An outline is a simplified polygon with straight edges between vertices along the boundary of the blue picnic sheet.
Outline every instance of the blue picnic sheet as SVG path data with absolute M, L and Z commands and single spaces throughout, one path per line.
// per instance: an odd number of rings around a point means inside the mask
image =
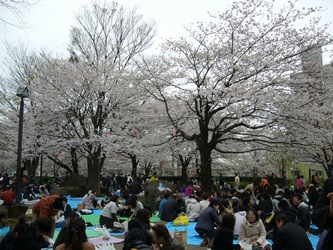
M 187 244 L 190 245 L 194 245 L 199 246 L 202 241 L 202 239 L 199 235 L 195 230 L 195 228 L 196 222 L 189 222 L 189 225 L 187 226 L 175 226 L 174 227 L 173 222 L 170 222 L 166 224 L 167 229 L 171 232 L 171 235 L 173 232 L 182 231 L 186 231 L 187 233 Z M 317 244 L 320 236 L 311 234 L 308 233 L 308 236 L 312 245 L 315 250 L 317 245 Z M 239 242 L 236 240 L 234 240 L 234 244 L 236 244 Z M 272 244 L 272 242 L 273 241 L 269 240 L 268 241 Z

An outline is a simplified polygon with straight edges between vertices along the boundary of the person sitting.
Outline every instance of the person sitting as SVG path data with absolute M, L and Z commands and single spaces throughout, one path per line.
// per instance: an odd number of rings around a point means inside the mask
M 40 198 L 44 198 L 50 195 L 48 190 L 46 189 L 44 185 L 41 185 L 39 188 L 39 196 Z
M 224 199 L 220 205 L 220 213 L 219 217 L 221 221 L 223 217 L 223 216 L 229 214 L 235 215 L 234 214 L 231 202 L 229 199 L 226 199 L 225 201 Z
M 110 198 L 110 200 L 104 207 L 100 216 L 100 217 L 99 221 L 100 225 L 105 225 L 107 229 L 108 228 L 114 228 L 113 223 L 118 220 L 116 216 L 119 209 L 117 204 L 118 202 L 118 198 L 120 198 L 116 195 L 112 195 Z
M 192 192 L 193 194 L 194 189 L 193 184 L 192 182 L 188 182 L 188 183 L 184 191 L 184 193 L 185 197 L 189 197 L 191 194 Z
M 312 215 L 312 220 L 313 224 L 317 226 L 320 230 L 322 232 L 321 237 L 317 245 L 317 249 L 326 250 L 333 249 L 333 177 L 329 177 L 325 182 L 321 193 Z
M 211 249 L 213 240 L 215 233 L 215 231 L 214 226 L 218 226 L 222 223 L 221 222 L 218 216 L 219 204 L 220 203 L 216 200 L 212 200 L 209 205 L 200 215 L 196 224 L 195 229 L 199 235 L 199 236 L 203 238 L 203 240 L 200 245 L 201 246 L 209 246 L 207 247 Z
M 4 249 L 12 249 L 14 250 L 19 249 L 40 250 L 41 248 L 39 244 L 33 239 L 32 238 L 30 234 L 30 229 L 28 224 L 26 223 L 24 218 L 20 218 L 19 222 L 16 225 L 13 230 L 13 239 L 10 241 L 6 243 L 8 243 Z
M 317 190 L 315 186 L 312 184 L 310 184 L 308 191 L 308 195 L 309 201 L 308 206 L 309 204 L 310 209 L 313 209 L 317 203 L 318 199 L 319 199 L 320 195 Z
M 15 193 L 14 192 L 9 185 L 5 187 L 4 186 L 4 191 L 1 195 L 1 199 L 4 201 L 3 204 L 5 206 L 12 206 L 14 204 L 16 197 Z
M 140 225 L 144 231 L 146 236 L 146 240 L 147 244 L 151 246 L 153 241 L 152 238 L 150 222 L 151 214 L 149 210 L 145 209 L 139 209 L 136 214 L 134 219 L 137 219 L 140 224 Z M 129 222 L 129 226 L 130 228 L 130 224 Z
M 161 220 L 167 221 L 171 221 L 175 220 L 178 216 L 179 213 L 181 213 L 181 210 L 178 202 L 170 196 L 168 200 L 166 202 L 163 208 L 161 216 L 160 215 Z
M 259 200 L 259 207 L 261 207 L 262 208 L 264 213 L 265 213 L 265 217 L 270 217 L 272 213 L 273 209 L 273 204 L 270 196 L 268 192 L 266 191 L 265 191 L 261 194 L 261 198 Z
M 298 193 L 295 193 L 293 196 L 293 203 L 297 210 L 296 219 L 296 224 L 300 226 L 306 231 L 308 230 L 310 226 L 310 222 L 311 218 L 310 211 L 308 205 L 303 202 L 302 201 L 302 195 Z
M 153 240 L 154 242 L 153 249 L 160 250 L 185 250 L 183 245 L 179 241 L 172 237 L 171 237 L 169 232 L 165 225 L 161 224 L 158 224 L 152 227 L 153 233 Z
M 108 191 L 107 190 L 105 196 L 101 201 L 101 207 L 103 208 L 110 202 L 110 198 L 113 194 Z
M 34 190 L 34 184 L 29 184 L 24 190 L 23 195 L 23 199 L 29 200 L 30 201 L 36 199 L 36 196 L 33 190 Z
M 72 212 L 72 208 L 70 204 L 68 204 L 68 200 L 67 197 L 63 196 L 62 198 L 63 202 L 63 208 L 61 212 L 64 216 L 66 219 L 71 212 Z
M 293 208 L 291 206 L 287 200 L 285 199 L 283 199 L 278 203 L 279 211 L 277 211 L 271 219 L 266 225 L 266 228 L 267 234 L 266 238 L 273 238 L 274 240 L 274 237 L 278 228 L 276 226 L 275 217 L 282 213 L 286 215 L 288 218 L 290 222 L 295 223 L 296 219 L 296 210 Z
M 89 196 L 91 195 L 92 191 L 93 190 L 89 190 L 87 194 L 84 195 L 82 199 L 82 203 L 84 207 L 85 209 L 86 207 L 88 202 L 87 201 Z
M 67 198 L 63 196 L 64 197 L 61 197 L 63 201 L 63 206 L 62 210 L 58 212 L 56 224 L 56 228 L 60 228 L 64 226 L 66 223 L 66 219 L 68 216 L 72 211 L 71 205 L 69 204 Z
M 98 198 L 96 196 L 97 193 L 96 190 L 92 190 L 90 195 L 88 196 L 86 200 L 85 207 L 88 209 L 93 209 L 98 207 Z
M 75 212 L 71 212 L 66 218 L 66 222 L 64 226 L 61 229 L 59 233 L 53 246 L 53 250 L 54 249 L 59 245 L 63 243 L 64 243 L 64 236 L 69 224 L 70 220 L 73 218 L 79 218 L 80 216 L 79 214 Z
M 289 221 L 288 216 L 282 213 L 275 217 L 275 221 L 278 229 L 276 233 L 276 237 L 274 237 L 273 244 L 273 249 L 276 250 L 290 249 L 297 250 L 313 250 L 312 245 L 306 233 L 303 228 Z
M 163 209 L 165 204 L 169 199 L 169 198 L 171 195 L 172 194 L 168 191 L 165 191 L 164 194 L 164 196 L 160 203 L 159 208 L 159 212 L 158 216 L 161 217 Z
M 69 222 L 68 227 L 65 232 L 64 237 L 64 243 L 62 243 L 55 248 L 55 250 L 79 249 L 86 250 L 94 250 L 95 248 L 94 244 L 90 242 L 88 242 L 88 239 L 86 233 L 86 228 L 85 221 L 81 218 L 72 218 Z
M 202 213 L 202 211 L 203 211 L 209 206 L 210 202 L 208 199 L 209 198 L 209 194 L 206 192 L 205 191 L 202 195 L 202 200 L 198 203 L 200 203 L 200 213 Z
M 201 205 L 200 204 L 195 198 L 193 193 L 191 193 L 188 200 L 187 199 L 186 211 L 186 215 L 189 219 L 189 221 L 197 221 L 198 218 L 200 214 Z
M 153 249 L 145 242 L 145 236 L 143 230 L 138 228 L 132 228 L 134 229 L 130 229 L 125 237 L 124 242 L 123 250 L 134 250 L 132 249 L 141 250 L 149 250 Z
M 218 228 L 215 237 L 213 241 L 212 250 L 217 250 L 221 249 L 226 250 L 243 250 L 243 248 L 238 244 L 233 244 L 233 237 L 235 222 L 235 218 L 233 214 L 227 214 L 223 216 L 221 224 Z
M 244 241 L 249 244 L 252 245 L 252 249 L 263 249 L 267 250 L 271 249 L 271 245 L 269 243 L 266 239 L 266 231 L 264 225 L 257 212 L 254 208 L 251 208 L 247 213 L 247 214 L 241 225 L 238 239 L 238 243 Z
M 50 246 L 53 242 L 53 240 L 47 236 L 46 235 L 50 233 L 51 229 L 51 222 L 49 219 L 45 218 L 40 218 L 35 221 L 28 224 L 28 234 L 25 236 L 30 238 L 28 239 L 30 240 L 37 243 L 38 244 L 40 248 L 46 248 Z M 0 244 L 0 249 L 10 249 L 11 243 L 15 240 L 16 234 L 15 236 L 15 231 L 14 229 L 10 231 L 3 237 L 3 238 Z M 24 218 L 20 218 L 19 223 L 24 224 L 22 223 L 26 223 Z
M 145 244 L 149 245 L 147 246 L 152 246 L 153 242 L 153 236 L 151 230 L 150 232 L 150 227 L 149 225 L 149 229 L 145 229 L 147 228 L 147 224 L 146 223 L 142 223 L 138 218 L 132 218 L 128 223 L 128 231 L 130 231 L 135 228 L 142 230 L 144 235 L 143 239 Z
M 159 195 L 156 199 L 154 203 L 154 207 L 155 213 L 157 210 L 157 212 L 159 211 L 159 207 L 161 202 L 164 197 L 164 191 L 161 191 Z
M 237 240 L 240 232 L 241 224 L 243 223 L 244 219 L 246 216 L 247 212 L 243 210 L 240 210 L 234 214 L 235 218 L 235 222 L 234 235 L 235 240 L 236 238 Z
M 129 207 L 131 210 L 133 214 L 134 217 L 139 209 L 143 209 L 144 207 L 142 203 L 143 202 L 138 201 L 138 199 L 136 195 L 132 195 L 131 197 L 130 195 Z

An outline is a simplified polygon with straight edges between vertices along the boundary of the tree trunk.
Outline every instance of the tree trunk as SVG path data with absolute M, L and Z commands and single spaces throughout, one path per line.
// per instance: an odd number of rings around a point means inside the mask
M 90 155 L 87 159 L 88 176 L 87 181 L 88 179 L 87 187 L 88 185 L 88 189 L 95 189 L 99 195 L 100 193 L 100 184 L 101 170 L 104 164 L 104 163 L 106 156 L 101 154 L 101 146 L 99 146 L 95 153 L 90 154 Z
M 95 189 L 97 192 L 97 194 L 100 194 L 100 172 L 101 174 L 100 168 L 98 162 L 99 161 L 97 157 L 96 156 L 92 156 L 87 159 L 88 175 L 87 181 L 87 185 L 88 189 Z
M 211 161 L 212 163 L 211 156 L 211 151 L 207 150 L 207 148 L 201 148 L 200 153 L 201 162 L 200 167 L 201 186 L 202 192 L 212 193 L 212 187 L 213 185 L 212 180 Z
M 39 163 L 39 157 L 36 156 L 34 157 L 33 158 L 28 160 L 24 160 L 24 166 L 21 171 L 21 176 L 23 176 L 23 171 L 27 170 L 27 176 L 33 175 L 34 177 Z
M 77 174 L 79 173 L 78 168 L 78 161 L 76 153 L 76 148 L 72 148 L 70 149 L 71 155 L 71 159 L 73 171 L 73 173 Z
M 137 177 L 137 169 L 139 161 L 136 157 L 138 156 L 130 154 L 129 155 L 131 159 L 132 165 L 132 167 L 131 174 L 133 178 Z
M 185 156 L 185 160 L 182 155 L 179 154 L 179 157 L 181 165 L 181 183 L 183 184 L 187 184 L 188 180 L 188 177 L 187 173 L 188 167 L 191 161 L 191 157 L 187 158 Z

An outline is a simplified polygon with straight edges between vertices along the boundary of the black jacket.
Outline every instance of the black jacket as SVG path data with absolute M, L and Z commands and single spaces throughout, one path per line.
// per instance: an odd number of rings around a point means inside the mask
M 151 250 L 152 248 L 148 245 L 146 244 L 144 240 L 138 239 L 136 240 L 135 240 L 127 244 L 125 244 L 124 243 L 123 250 L 129 250 L 133 248 L 135 249 L 142 250 Z
M 176 200 L 172 199 L 169 199 L 165 204 L 163 208 L 161 216 L 161 220 L 168 221 L 172 221 L 177 218 L 179 213 L 181 212 L 179 204 Z
M 327 197 L 327 193 L 333 192 L 333 177 L 330 177 L 325 183 L 323 189 L 319 198 L 316 205 L 312 215 L 312 222 L 322 231 L 326 229 L 330 229 L 330 230 L 325 239 L 324 244 L 322 248 L 322 250 L 326 250 L 333 249 L 333 217 L 329 217 L 329 201 Z
M 313 250 L 312 244 L 311 243 L 305 231 L 299 226 L 291 222 L 286 222 L 281 228 L 277 230 L 275 240 L 274 238 L 273 246 L 273 250 L 282 250 L 286 249 L 295 250 Z
M 213 244 L 212 246 L 212 250 L 240 250 L 240 245 L 238 244 L 233 244 L 233 233 L 229 230 L 225 228 L 219 228 L 214 238 Z

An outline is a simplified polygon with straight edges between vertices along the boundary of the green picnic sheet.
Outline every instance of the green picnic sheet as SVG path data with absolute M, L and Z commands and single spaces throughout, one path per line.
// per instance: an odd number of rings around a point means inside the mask
M 163 221 L 157 216 L 153 215 L 150 219 L 150 222 L 153 223 L 158 223 Z M 122 221 L 126 221 L 130 218 L 128 217 L 123 217 L 117 216 L 118 220 Z
M 93 230 L 95 229 L 90 228 L 86 228 L 86 233 L 88 238 L 92 238 L 101 236 L 102 234 L 103 233 Z M 54 235 L 53 239 L 56 240 L 61 229 L 59 228 L 60 229 L 56 229 Z
M 89 222 L 93 225 L 95 225 L 99 224 L 99 220 L 100 216 L 99 214 L 92 214 L 88 215 L 82 215 L 82 217 L 85 221 L 86 223 Z M 150 220 L 151 223 L 158 223 L 162 222 L 159 217 L 154 215 L 154 216 L 151 217 Z M 121 217 L 117 216 L 118 220 L 123 221 L 127 221 L 128 219 L 128 217 Z

